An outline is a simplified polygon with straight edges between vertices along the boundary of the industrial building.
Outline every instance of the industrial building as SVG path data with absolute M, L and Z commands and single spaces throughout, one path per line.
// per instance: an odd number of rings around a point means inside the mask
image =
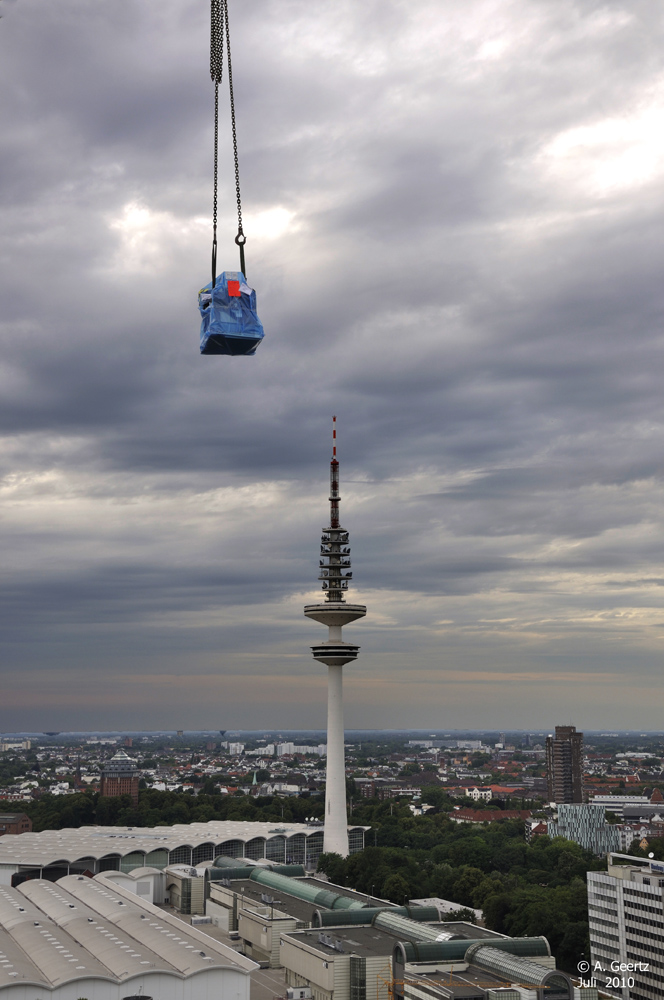
M 601 805 L 606 809 L 610 811 L 620 818 L 624 818 L 623 810 L 627 806 L 633 816 L 636 812 L 636 820 L 642 818 L 642 809 L 649 810 L 651 800 L 648 796 L 626 795 L 612 794 L 593 794 L 588 804 Z
M 147 828 L 88 826 L 74 829 L 24 833 L 18 837 L 0 837 L 0 885 L 37 877 L 54 881 L 68 874 L 89 872 L 93 874 L 108 870 L 127 872 L 146 866 L 160 870 L 170 865 L 196 865 L 222 855 L 257 860 L 264 858 L 275 863 L 297 863 L 313 870 L 323 849 L 323 831 L 319 824 L 276 824 L 257 822 L 214 821 Z M 348 832 L 351 854 L 364 848 L 365 826 L 350 826 Z
M 175 865 L 165 868 L 162 876 L 165 880 L 165 900 L 179 912 L 188 915 L 204 914 L 206 891 L 205 868 L 182 865 Z
M 154 997 L 160 1000 L 214 1000 L 231 997 L 235 1000 L 249 1000 L 250 974 L 257 966 L 249 959 L 101 876 L 95 880 L 82 876 L 68 876 L 54 883 L 37 878 L 16 887 L 0 886 L 0 995 L 8 1000 L 32 1000 L 46 993 L 56 1000 L 121 1000 L 128 997 Z
M 129 795 L 134 805 L 138 805 L 138 799 L 140 775 L 135 761 L 120 749 L 106 764 L 101 772 L 100 797 L 115 797 L 123 795 Z
M 140 867 L 128 872 L 109 870 L 93 877 L 98 879 L 103 878 L 113 885 L 122 887 L 127 891 L 140 896 L 146 901 L 159 905 L 163 905 L 168 902 L 166 887 L 166 872 L 150 867 Z
M 426 1000 L 500 1000 L 492 992 L 517 986 L 514 997 L 500 996 L 505 1000 L 572 1000 L 576 994 L 569 976 L 557 970 L 547 940 L 541 937 L 513 939 L 491 930 L 461 921 L 440 923 L 439 906 L 401 906 L 306 876 L 302 870 L 260 865 L 236 867 L 230 859 L 218 858 L 206 871 L 209 895 L 205 914 L 241 940 L 244 952 L 260 964 L 284 967 L 289 996 L 304 990 L 311 1000 Z M 587 1000 L 596 1000 L 596 991 L 587 991 Z
M 17 835 L 32 831 L 32 820 L 24 813 L 21 812 L 17 813 L 0 813 L 0 836 L 9 835 Z
M 210 866 L 206 871 L 208 886 L 205 914 L 211 917 L 214 925 L 239 935 L 245 953 L 260 962 L 267 962 L 274 967 L 281 966 L 280 939 L 282 932 L 311 927 L 316 907 L 326 906 L 324 900 L 345 899 L 351 906 L 392 906 L 387 902 L 374 897 L 359 894 L 351 889 L 333 886 L 321 879 L 306 877 L 303 869 L 292 868 L 295 877 L 284 876 L 277 865 L 272 871 L 262 866 L 236 868 Z M 220 858 L 215 864 L 223 863 L 226 859 Z
M 596 987 L 577 989 L 568 975 L 557 969 L 551 959 L 547 959 L 544 948 L 549 946 L 544 938 L 517 938 L 501 941 L 479 941 L 468 943 L 461 962 L 454 962 L 450 957 L 463 942 L 449 941 L 439 946 L 441 953 L 448 952 L 446 959 L 436 962 L 421 962 L 400 967 L 395 956 L 394 1000 L 573 1000 L 597 1000 L 598 992 Z M 515 948 L 507 947 L 509 941 Z
M 625 1000 L 660 1000 L 664 993 L 664 863 L 611 852 L 607 860 L 607 872 L 588 872 L 587 879 L 591 965 L 600 988 Z

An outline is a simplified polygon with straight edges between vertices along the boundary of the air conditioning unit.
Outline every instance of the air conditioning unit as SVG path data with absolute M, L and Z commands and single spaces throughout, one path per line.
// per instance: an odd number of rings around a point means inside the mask
M 310 987 L 288 987 L 286 993 L 287 1000 L 311 1000 L 312 996 L 312 991 Z

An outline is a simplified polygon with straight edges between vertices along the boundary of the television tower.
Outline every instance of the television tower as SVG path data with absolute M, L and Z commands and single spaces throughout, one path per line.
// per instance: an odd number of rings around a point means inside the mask
M 359 647 L 342 640 L 342 626 L 367 615 L 365 606 L 345 603 L 343 595 L 352 576 L 348 532 L 341 528 L 339 521 L 339 463 L 336 456 L 336 415 L 333 419 L 333 451 L 330 467 L 330 526 L 322 529 L 320 569 L 319 578 L 326 596 L 323 603 L 305 606 L 304 615 L 328 627 L 328 640 L 312 647 L 313 659 L 328 666 L 327 759 L 324 837 L 323 852 L 335 852 L 345 857 L 349 854 L 346 800 L 342 670 L 343 666 L 357 658 Z

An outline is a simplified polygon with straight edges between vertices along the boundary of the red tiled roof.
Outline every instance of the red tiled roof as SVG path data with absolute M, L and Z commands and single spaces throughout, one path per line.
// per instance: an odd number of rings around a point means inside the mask
M 524 791 L 525 789 L 521 787 L 516 788 L 514 787 L 509 788 L 504 786 L 498 785 L 491 785 L 487 787 L 489 787 L 494 795 L 513 795 L 520 792 Z
M 530 810 L 477 810 L 461 808 L 450 814 L 450 818 L 457 820 L 463 820 L 469 822 L 494 822 L 504 819 L 521 819 L 525 820 L 531 816 Z

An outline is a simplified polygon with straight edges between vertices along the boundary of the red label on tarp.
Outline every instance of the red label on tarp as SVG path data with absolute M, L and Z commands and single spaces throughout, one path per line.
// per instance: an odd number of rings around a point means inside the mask
M 227 284 L 229 297 L 240 297 L 240 282 L 236 280 L 228 280 Z

